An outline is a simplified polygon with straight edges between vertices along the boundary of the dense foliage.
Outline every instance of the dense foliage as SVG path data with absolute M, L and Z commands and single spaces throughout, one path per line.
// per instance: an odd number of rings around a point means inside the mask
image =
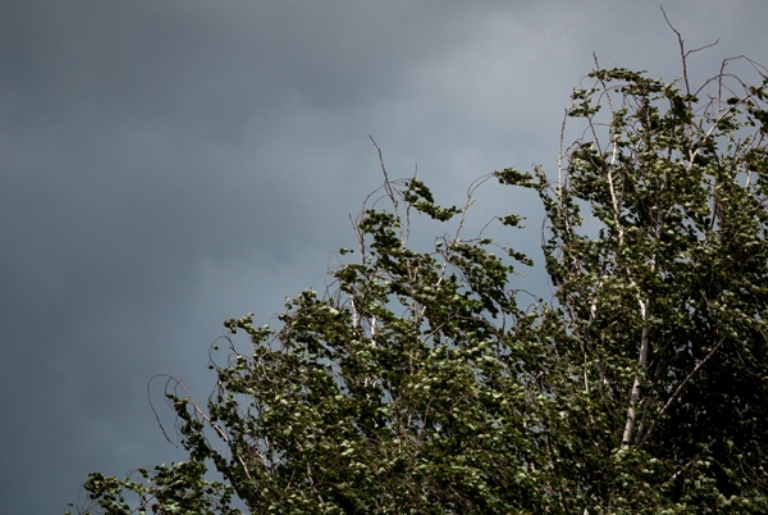
M 179 389 L 168 390 L 189 462 L 140 471 L 124 481 L 93 473 L 84 486 L 92 502 L 86 513 L 237 513 L 230 500 L 238 497 L 253 513 L 689 513 L 768 512 L 768 382 L 768 215 L 767 74 L 754 64 L 762 82 L 750 87 L 726 72 L 726 61 L 718 74 L 694 91 L 686 75 L 670 85 L 624 69 L 595 69 L 588 88 L 575 90 L 569 116 L 582 124 L 584 135 L 564 151 L 557 176 L 506 169 L 490 176 L 502 184 L 526 188 L 539 195 L 546 211 L 543 251 L 556 298 L 528 305 L 514 288 L 513 266 L 533 263 L 512 249 L 495 256 L 496 243 L 487 238 L 461 239 L 461 229 L 468 208 L 440 207 L 420 179 L 385 181 L 379 201 L 365 207 L 357 223 L 358 249 L 341 251 L 358 258 L 331 271 L 334 282 L 324 296 L 307 290 L 289 303 L 277 329 L 256 326 L 251 316 L 225 322 L 230 333 L 247 333 L 253 349 L 245 355 L 234 350 L 225 366 L 214 365 L 218 385 L 204 408 Z M 407 239 L 413 216 L 454 223 L 455 231 L 438 239 L 433 250 L 416 251 Z M 224 483 L 207 480 L 206 463 L 221 473 Z M 518 226 L 519 216 L 499 216 L 501 225 Z M 138 493 L 138 502 L 124 500 L 124 491 Z

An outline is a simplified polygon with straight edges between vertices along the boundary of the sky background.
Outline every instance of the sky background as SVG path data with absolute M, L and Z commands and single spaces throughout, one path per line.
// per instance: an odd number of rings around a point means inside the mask
M 132 468 L 183 459 L 184 454 L 164 440 L 147 398 L 148 379 L 161 372 L 178 376 L 204 401 L 215 380 L 206 367 L 210 343 L 223 334 L 222 321 L 252 312 L 260 324 L 281 311 L 284 299 L 310 287 L 324 291 L 326 270 L 335 250 L 356 245 L 349 221 L 382 178 L 371 134 L 383 151 L 390 177 L 412 176 L 415 168 L 442 204 L 462 203 L 471 180 L 504 167 L 556 169 L 560 125 L 572 90 L 592 68 L 595 51 L 602 66 L 649 70 L 651 76 L 672 80 L 680 75 L 679 48 L 656 2 L 453 1 L 135 0 L 114 3 L 100 0 L 5 0 L 0 6 L 0 442 L 0 505 L 4 514 L 60 513 L 77 498 L 87 473 L 98 470 L 121 477 Z M 668 15 L 692 48 L 721 39 L 717 46 L 690 58 L 691 75 L 701 78 L 715 73 L 722 58 L 745 53 L 766 65 L 768 49 L 768 1 L 665 1 Z M 540 268 L 540 212 L 533 195 L 488 185 L 480 193 L 475 209 L 479 221 L 512 211 L 529 215 L 528 229 L 506 243 L 530 253 L 539 268 L 527 272 L 520 284 L 544 294 L 548 287 Z M 168 421 L 158 382 L 150 391 Z

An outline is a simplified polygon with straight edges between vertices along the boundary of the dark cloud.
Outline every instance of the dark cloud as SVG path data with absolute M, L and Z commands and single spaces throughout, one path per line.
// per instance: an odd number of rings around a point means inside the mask
M 121 475 L 135 466 L 184 457 L 165 442 L 146 399 L 147 380 L 162 371 L 185 378 L 194 392 L 205 397 L 213 376 L 205 369 L 208 345 L 221 333 L 221 320 L 253 311 L 265 321 L 281 308 L 283 297 L 306 287 L 324 288 L 323 273 L 335 248 L 354 244 L 346 214 L 357 212 L 366 193 L 379 184 L 378 158 L 367 134 L 375 136 L 393 176 L 411 175 L 416 167 L 445 203 L 461 203 L 470 180 L 500 167 L 554 166 L 560 122 L 571 89 L 591 67 L 593 50 L 603 65 L 647 69 L 670 80 L 680 74 L 676 42 L 656 6 L 642 4 L 481 1 L 361 2 L 149 0 L 127 2 L 12 0 L 0 7 L 0 322 L 3 355 L 0 371 L 5 416 L 0 428 L 5 453 L 0 468 L 0 505 L 10 513 L 50 513 L 76 499 L 80 484 L 89 470 Z M 666 10 L 692 47 L 721 38 L 719 46 L 695 56 L 692 75 L 711 74 L 722 57 L 744 53 L 760 58 L 768 46 L 763 25 L 768 9 L 759 3 L 679 1 Z M 531 196 L 491 189 L 481 192 L 475 228 L 500 211 L 524 212 L 533 218 L 516 246 L 536 254 L 540 215 Z M 543 288 L 541 273 L 530 273 L 525 286 Z

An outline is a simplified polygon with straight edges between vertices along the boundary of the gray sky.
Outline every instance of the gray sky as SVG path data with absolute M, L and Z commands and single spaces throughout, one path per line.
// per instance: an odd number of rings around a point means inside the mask
M 2 423 L 0 427 L 0 505 L 6 513 L 59 513 L 76 497 L 88 471 L 122 475 L 134 467 L 182 459 L 184 455 L 164 440 L 146 398 L 147 380 L 158 372 L 182 378 L 202 400 L 214 382 L 206 367 L 208 346 L 222 331 L 221 321 L 253 311 L 263 323 L 281 310 L 283 299 L 307 287 L 324 288 L 326 266 L 336 248 L 355 245 L 347 214 L 356 214 L 366 193 L 379 185 L 381 177 L 370 133 L 382 149 L 391 176 L 410 176 L 417 162 L 419 173 L 443 203 L 460 203 L 471 179 L 508 165 L 527 170 L 534 162 L 554 170 L 560 124 L 572 89 L 591 68 L 595 51 L 602 65 L 650 70 L 650 75 L 672 80 L 680 73 L 678 47 L 655 2 L 400 1 L 133 0 L 129 2 L 34 0 L 5 0 L 0 11 L 0 309 Z M 762 61 L 768 50 L 768 3 L 761 1 L 687 1 L 664 2 L 668 13 L 692 48 L 720 39 L 720 45 L 691 59 L 693 76 L 713 74 L 721 58 L 743 53 Z M 488 186 L 476 206 L 480 219 L 512 211 L 535 216 L 513 244 L 538 258 L 540 216 L 532 196 Z M 547 291 L 541 273 L 529 272 L 521 284 Z

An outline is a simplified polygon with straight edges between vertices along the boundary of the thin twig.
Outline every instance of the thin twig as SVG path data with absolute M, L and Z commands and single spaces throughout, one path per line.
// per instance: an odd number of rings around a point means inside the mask
M 682 390 L 685 386 L 692 378 L 711 358 L 723 343 L 724 339 L 723 336 L 716 344 L 704 359 L 697 364 L 677 387 L 665 404 L 659 411 L 656 417 L 651 424 L 638 445 L 638 447 L 642 447 L 648 439 L 654 429 L 657 422 L 661 417 L 672 405 L 679 396 Z

